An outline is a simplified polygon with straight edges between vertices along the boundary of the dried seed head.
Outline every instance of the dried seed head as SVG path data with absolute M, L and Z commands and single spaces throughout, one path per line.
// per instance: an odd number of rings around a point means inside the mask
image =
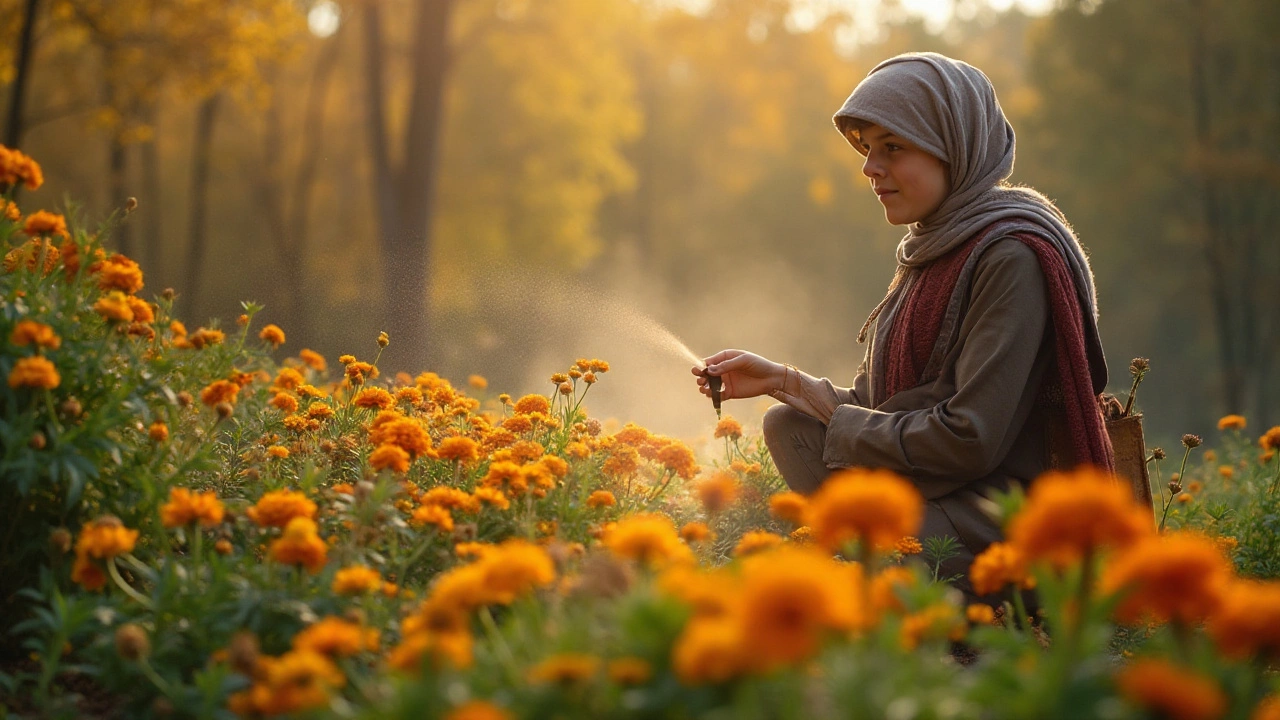
M 69 397 L 60 404 L 59 409 L 63 417 L 70 419 L 78 418 L 83 411 L 81 403 L 75 397 Z
M 1161 460 L 1165 459 L 1166 455 L 1165 451 L 1159 447 L 1155 447 L 1152 452 L 1153 458 L 1157 460 Z
M 216 404 L 215 409 L 219 419 L 227 419 L 234 413 L 234 407 L 228 402 L 224 401 Z
M 181 407 L 187 407 L 191 405 L 193 401 L 193 396 L 188 391 L 182 391 L 177 394 L 176 399 L 178 403 Z
M 1146 358 L 1139 357 L 1132 360 L 1129 368 L 1132 375 L 1136 376 L 1140 376 L 1146 373 L 1149 369 L 1149 360 Z
M 1202 440 L 1200 436 L 1188 433 L 1182 436 L 1182 444 L 1186 447 L 1190 449 L 1196 448 L 1202 444 Z
M 57 527 L 50 534 L 50 544 L 61 553 L 65 553 L 69 552 L 71 548 L 72 538 L 70 531 L 64 527 Z
M 138 202 L 136 197 L 128 197 L 125 203 L 124 207 L 125 213 L 130 213 L 138 207 Z
M 599 435 L 602 430 L 602 426 L 599 420 L 591 418 L 587 420 L 586 426 L 588 434 L 594 437 Z
M 246 676 L 252 677 L 256 674 L 258 660 L 260 653 L 258 640 L 253 633 L 246 631 L 241 631 L 232 636 L 228 649 L 228 657 L 229 663 L 234 670 Z
M 1168 488 L 1172 494 L 1179 494 L 1182 490 L 1182 486 L 1178 480 L 1171 480 L 1168 484 Z
M 118 628 L 115 634 L 115 644 L 118 655 L 122 658 L 129 661 L 135 661 L 145 658 L 150 653 L 150 646 L 149 639 L 145 631 L 135 623 L 126 623 Z
M 41 431 L 35 431 L 30 438 L 28 443 L 31 448 L 37 450 L 41 450 L 45 448 L 47 444 L 47 438 Z
M 379 333 L 377 340 L 377 343 L 380 348 L 386 348 L 389 344 L 389 335 L 384 331 Z
M 176 291 L 171 287 L 166 287 L 161 294 L 161 298 L 167 301 L 172 301 L 176 296 Z

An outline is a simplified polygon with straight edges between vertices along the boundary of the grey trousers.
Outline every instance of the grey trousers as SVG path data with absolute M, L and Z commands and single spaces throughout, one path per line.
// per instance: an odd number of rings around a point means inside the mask
M 821 422 L 783 403 L 768 409 L 763 418 L 763 432 L 765 441 L 775 464 L 790 489 L 804 495 L 812 495 L 834 470 L 825 465 L 822 459 L 827 427 Z M 975 551 L 967 546 L 941 506 L 935 501 L 926 501 L 924 517 L 918 536 L 922 543 L 928 538 L 949 536 L 956 539 L 958 554 L 942 562 L 938 572 L 939 578 L 953 578 L 951 583 L 965 594 L 966 603 L 990 601 L 976 597 L 969 579 L 969 569 L 975 557 Z M 933 563 L 926 560 L 931 568 Z

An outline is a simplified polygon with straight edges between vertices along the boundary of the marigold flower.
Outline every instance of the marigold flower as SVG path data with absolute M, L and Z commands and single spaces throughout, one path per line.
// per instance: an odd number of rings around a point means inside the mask
M 1029 574 L 1027 558 L 1016 545 L 1001 542 L 991 544 L 976 557 L 970 568 L 970 578 L 975 592 L 979 595 L 987 595 L 1003 591 L 1006 586 L 1012 584 L 1025 589 L 1029 589 L 1035 586 L 1034 577 Z
M 727 438 L 735 441 L 743 436 L 743 429 L 741 423 L 735 419 L 729 416 L 724 416 L 717 424 L 714 431 L 714 438 Z
M 565 455 L 572 458 L 581 460 L 590 457 L 592 450 L 588 444 L 578 441 L 567 443 L 564 450 Z
M 134 318 L 134 313 L 126 295 L 119 291 L 113 291 L 105 294 L 96 301 L 93 307 L 96 312 L 109 322 L 132 322 Z
M 0 145 L 0 184 L 15 185 L 22 182 L 30 190 L 38 189 L 43 182 L 43 175 L 42 170 L 36 161 L 19 150 Z
M 995 616 L 994 609 L 989 605 L 981 603 L 973 603 L 966 606 L 966 619 L 973 624 L 984 625 L 989 625 L 995 623 Z
M 616 505 L 616 499 L 612 492 L 604 490 L 598 490 L 591 493 L 586 502 L 586 505 L 591 508 L 610 507 Z
M 27 387 L 50 390 L 59 386 L 61 378 L 54 364 L 45 358 L 37 355 L 18 359 L 8 377 L 8 383 L 11 388 Z
M 684 480 L 690 480 L 698 474 L 699 470 L 694 453 L 688 446 L 677 440 L 669 440 L 658 450 L 656 458 L 658 462 Z
M 307 410 L 307 417 L 312 419 L 321 420 L 327 419 L 333 416 L 334 412 L 331 406 L 325 403 L 317 402 L 311 404 Z
M 514 720 L 515 716 L 508 711 L 487 701 L 479 700 L 473 700 L 455 708 L 446 715 L 444 720 Z
M 383 444 L 371 453 L 369 459 L 370 467 L 376 471 L 390 469 L 395 473 L 402 474 L 408 471 L 411 459 L 409 453 L 397 445 L 391 444 Z
M 923 548 L 918 538 L 911 536 L 907 536 L 900 539 L 895 546 L 895 550 L 902 555 L 914 555 L 922 552 Z
M 677 678 L 686 685 L 695 685 L 724 682 L 745 671 L 748 659 L 743 651 L 744 632 L 740 624 L 729 618 L 716 617 L 712 618 L 696 618 L 688 623 L 677 640 L 672 652 L 672 665 Z
M 808 506 L 808 501 L 804 496 L 794 492 L 787 491 L 772 495 L 769 500 L 770 513 L 775 517 L 785 520 L 797 525 L 803 524 L 804 516 Z
M 459 509 L 465 512 L 476 512 L 479 508 L 479 501 L 467 492 L 453 487 L 442 486 L 433 488 L 426 493 L 419 496 L 419 502 L 423 505 L 435 505 L 447 509 Z
M 801 526 L 792 531 L 789 536 L 791 540 L 797 544 L 804 545 L 809 545 L 813 544 L 813 536 L 812 529 L 807 526 Z
M 137 661 L 148 656 L 151 648 L 149 638 L 142 627 L 133 623 L 125 623 L 118 628 L 114 637 L 117 654 L 123 659 L 130 661 Z
M 908 651 L 916 649 L 926 638 L 944 638 L 954 642 L 962 640 L 967 633 L 968 628 L 964 618 L 960 617 L 958 609 L 952 604 L 943 602 L 930 605 L 919 612 L 912 613 L 903 618 L 900 633 L 900 644 Z
M 514 405 L 514 413 L 519 414 L 543 413 L 545 414 L 550 412 L 550 402 L 546 397 L 535 394 L 522 396 Z
M 779 546 L 785 541 L 782 536 L 763 530 L 752 530 L 743 534 L 733 552 L 734 556 L 741 557 L 750 555 Z
M 392 407 L 395 403 L 393 396 L 387 391 L 381 388 L 375 387 L 369 387 L 361 390 L 357 393 L 353 401 L 357 407 L 382 409 L 386 409 Z
M 102 569 L 89 560 L 87 556 L 78 554 L 73 565 L 71 577 L 72 581 L 81 585 L 91 591 L 96 591 L 105 586 L 107 579 L 106 575 Z
M 479 459 L 479 444 L 470 438 L 462 436 L 456 436 L 443 439 L 436 448 L 436 456 L 441 459 L 452 460 L 464 464 L 474 462 Z
M 100 289 L 107 291 L 117 290 L 132 295 L 141 290 L 144 285 L 142 269 L 135 261 L 121 254 L 114 254 L 108 258 L 94 263 L 90 266 L 89 271 L 96 275 Z
M 30 236 L 59 236 L 65 238 L 70 238 L 65 218 L 60 214 L 40 210 L 28 215 L 23 227 L 23 232 Z
M 286 459 L 289 457 L 290 453 L 289 449 L 280 445 L 273 445 L 267 448 L 267 453 L 273 457 L 280 459 Z
M 1152 658 L 1143 658 L 1120 670 L 1115 681 L 1121 694 L 1139 706 L 1159 713 L 1174 720 L 1211 720 L 1222 717 L 1227 711 L 1228 699 L 1215 680 L 1190 670 L 1178 667 L 1164 660 Z
M 1273 426 L 1259 438 L 1259 443 L 1264 451 L 1271 451 L 1280 445 L 1280 426 Z
M 145 325 L 155 322 L 155 310 L 152 304 L 134 296 L 126 296 L 126 301 L 134 315 L 134 323 Z M 154 336 L 154 332 L 152 329 L 148 336 Z M 135 329 L 131 328 L 131 334 Z
M 217 380 L 205 387 L 200 394 L 200 398 L 203 404 L 211 407 L 223 402 L 234 404 L 240 388 L 237 384 L 227 380 Z
M 286 392 L 277 392 L 269 402 L 270 405 L 287 413 L 294 413 L 298 408 L 298 400 Z
M 510 502 L 504 493 L 494 488 L 480 487 L 473 492 L 473 497 L 478 501 L 482 503 L 493 507 L 499 510 L 505 510 L 510 508 Z
M 46 276 L 56 268 L 61 251 L 54 247 L 51 241 L 43 238 L 36 238 L 19 247 L 8 251 L 3 257 L 3 267 L 6 272 L 12 272 L 21 266 L 34 273 L 40 267 L 43 258 L 42 273 Z
M 1280 720 L 1280 695 L 1273 694 L 1264 698 L 1254 709 L 1249 720 Z
M 1105 547 L 1125 547 L 1155 532 L 1150 514 L 1134 501 L 1130 488 L 1109 475 L 1091 468 L 1083 468 L 1070 473 L 1054 472 L 1046 473 L 1033 482 L 1026 505 L 1012 520 L 1008 532 L 1009 540 L 1021 549 L 1029 561 L 1046 560 L 1060 568 L 1078 562 L 1088 554 Z
M 1246 659 L 1260 654 L 1269 660 L 1280 656 L 1280 581 L 1231 580 L 1221 594 L 1221 605 L 1208 617 L 1207 630 L 1223 654 L 1234 659 Z
M 682 542 L 668 516 L 655 514 L 639 514 L 620 520 L 602 539 L 603 544 L 616 555 L 634 560 L 647 565 L 656 565 L 693 559 L 692 554 L 687 545 Z
M 601 663 L 599 657 L 577 653 L 562 653 L 543 660 L 529 670 L 528 677 L 531 682 L 544 683 L 572 684 L 586 681 L 595 675 L 599 670 Z
M 211 329 L 200 327 L 190 337 L 191 346 L 197 349 L 202 349 L 207 346 L 218 345 L 222 344 L 225 340 L 225 334 L 221 330 Z
M 295 564 L 303 566 L 312 573 L 318 572 L 326 562 L 328 545 L 318 536 L 316 523 L 308 517 L 296 516 L 289 520 L 280 538 L 271 542 L 269 550 L 272 559 L 282 564 Z
M 369 441 L 375 445 L 394 445 L 407 453 L 411 459 L 426 454 L 432 449 L 431 438 L 418 422 L 392 411 L 384 411 L 374 420 L 369 429 Z
M 555 566 L 553 560 L 542 547 L 523 540 L 508 540 L 494 547 L 492 551 L 485 553 L 475 566 L 483 573 L 483 586 L 495 602 L 509 604 L 517 597 L 540 587 L 544 587 L 555 581 Z
M 410 672 L 420 668 L 424 657 L 430 656 L 436 665 L 445 665 L 457 668 L 465 668 L 471 666 L 474 640 L 469 632 L 450 632 L 442 633 L 417 632 L 406 633 L 401 643 L 388 653 L 387 663 L 391 667 L 401 671 Z
M 247 515 L 261 527 L 286 527 L 291 520 L 298 517 L 310 519 L 314 518 L 317 510 L 316 504 L 300 492 L 285 489 L 269 492 L 263 495 L 255 505 L 247 510 Z
M 323 372 L 327 370 L 327 363 L 323 355 L 312 350 L 305 348 L 299 352 L 299 358 L 303 364 L 318 372 Z
M 442 532 L 452 532 L 454 525 L 453 518 L 449 510 L 438 505 L 426 505 L 415 508 L 408 523 L 417 527 L 421 527 L 429 524 L 435 526 Z
M 785 546 L 765 553 L 755 555 L 744 562 L 740 600 L 740 620 L 744 629 L 744 651 L 751 664 L 757 669 L 766 671 L 782 665 L 792 664 L 812 656 L 826 631 L 853 629 L 859 621 L 854 601 L 857 587 L 849 567 L 840 565 L 821 552 L 792 546 Z
M 379 631 L 336 617 L 330 616 L 310 625 L 295 636 L 292 641 L 294 650 L 315 652 L 332 657 L 343 657 L 355 655 L 365 651 L 372 652 L 377 651 L 379 644 Z
M 305 378 L 302 373 L 293 368 L 285 367 L 280 370 L 274 379 L 272 383 L 273 388 L 277 390 L 295 390 L 305 383 Z
M 1246 428 L 1246 417 L 1236 414 L 1229 414 L 1219 419 L 1218 424 L 1218 430 L 1232 429 L 1237 430 Z
M 610 366 L 608 362 L 600 359 L 593 359 L 589 361 L 589 368 L 583 368 L 584 371 L 589 370 L 598 373 L 605 373 L 610 370 Z
M 1115 616 L 1122 623 L 1133 624 L 1144 618 L 1157 622 L 1177 621 L 1186 624 L 1195 624 L 1209 616 L 1218 606 L 1223 588 L 1232 576 L 1232 566 L 1215 542 L 1206 537 L 1188 532 L 1178 532 L 1160 536 L 1150 536 L 1114 556 L 1102 575 L 1101 588 L 1106 593 L 1123 592 L 1120 603 L 1115 607 Z
M 917 533 L 923 516 L 923 498 L 911 482 L 889 471 L 852 469 L 835 472 L 810 499 L 805 524 L 813 529 L 815 542 L 833 551 L 854 538 L 877 549 L 893 548 L 900 538 Z
M 34 344 L 38 347 L 56 350 L 61 346 L 61 339 L 50 326 L 30 320 L 20 320 L 16 325 L 10 336 L 10 342 L 17 346 L 25 346 Z
M 278 347 L 286 342 L 285 333 L 281 328 L 274 324 L 268 324 L 259 332 L 259 338 L 275 347 Z
M 723 470 L 718 470 L 710 477 L 702 480 L 695 487 L 699 500 L 708 513 L 716 514 L 726 509 L 737 499 L 740 488 L 737 477 L 734 473 Z
M 379 333 L 377 339 L 377 343 L 380 348 L 386 348 L 389 344 L 389 338 L 388 334 L 384 331 Z
M 214 492 L 208 491 L 197 494 L 186 488 L 172 487 L 169 494 L 169 501 L 160 507 L 162 523 L 166 528 L 182 527 L 198 522 L 205 527 L 213 527 L 221 523 L 224 516 L 224 507 Z
M 84 525 L 75 547 L 77 555 L 91 557 L 97 559 L 110 559 L 120 554 L 133 552 L 140 531 L 124 527 L 120 520 L 114 516 L 104 515 Z
M 215 551 L 221 555 L 229 555 L 232 551 L 233 547 L 229 540 L 222 538 L 215 543 Z
M 263 656 L 256 662 L 255 683 L 250 689 L 232 695 L 228 700 L 228 707 L 237 714 L 268 716 L 282 715 L 329 705 L 329 696 L 333 689 L 342 687 L 347 681 L 341 670 L 325 655 L 307 650 L 294 650 L 276 658 Z

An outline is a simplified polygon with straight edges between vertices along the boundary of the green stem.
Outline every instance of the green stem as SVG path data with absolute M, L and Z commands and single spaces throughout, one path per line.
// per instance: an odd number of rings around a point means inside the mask
M 120 575 L 114 560 L 114 558 L 109 558 L 106 562 L 109 574 L 117 585 L 128 595 L 140 604 L 149 609 L 153 607 L 151 600 L 130 586 Z
M 1015 584 L 1013 593 L 1014 601 L 1014 606 L 1018 615 L 1016 627 L 1030 633 L 1029 618 L 1022 595 L 1022 590 Z
M 519 687 L 522 683 L 522 679 L 512 651 L 501 634 L 494 619 L 487 605 L 479 609 L 478 615 L 487 637 L 495 648 L 501 662 L 509 677 L 512 687 Z
M 137 661 L 143 674 L 163 693 L 167 696 L 171 696 L 171 690 L 168 684 L 152 667 L 146 658 L 141 658 Z

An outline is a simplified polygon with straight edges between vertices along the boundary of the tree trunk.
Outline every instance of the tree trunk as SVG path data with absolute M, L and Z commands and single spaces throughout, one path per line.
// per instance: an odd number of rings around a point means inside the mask
M 189 227 L 189 243 L 183 292 L 188 294 L 188 312 L 196 312 L 206 239 L 206 219 L 208 186 L 210 171 L 210 152 L 221 95 L 216 93 L 203 101 L 197 111 L 192 163 Z
M 114 212 L 123 208 L 127 195 L 127 147 L 123 142 L 118 131 L 113 130 L 109 137 L 109 161 L 108 180 L 109 196 L 107 207 L 109 211 Z M 132 256 L 131 226 L 127 220 L 122 220 L 116 227 L 114 235 L 118 252 L 127 256 Z
M 377 208 L 384 279 L 384 293 L 381 329 L 386 330 L 394 342 L 384 357 L 398 369 L 423 370 L 430 368 L 435 341 L 429 336 L 431 231 L 437 176 L 444 87 L 449 67 L 448 31 L 455 0 L 418 0 L 413 32 L 412 87 L 403 142 L 404 154 L 398 162 L 392 159 L 384 108 L 385 81 L 381 57 L 382 40 L 381 9 L 377 3 L 364 4 L 367 104 L 369 111 L 370 150 L 373 156 L 375 204 Z
M 165 207 L 160 169 L 160 159 L 158 121 L 160 112 L 158 103 L 151 103 L 146 110 L 146 121 L 153 130 L 152 138 L 139 147 L 139 158 L 141 169 L 141 192 L 139 212 L 142 220 L 141 230 L 144 259 L 147 267 L 158 273 L 163 273 L 163 230 L 162 221 Z
M 25 91 L 30 80 L 31 60 L 34 54 L 34 27 L 36 23 L 39 0 L 27 0 L 15 60 L 15 78 L 12 92 L 4 143 L 7 147 L 16 148 L 20 147 L 24 126 L 24 113 Z

